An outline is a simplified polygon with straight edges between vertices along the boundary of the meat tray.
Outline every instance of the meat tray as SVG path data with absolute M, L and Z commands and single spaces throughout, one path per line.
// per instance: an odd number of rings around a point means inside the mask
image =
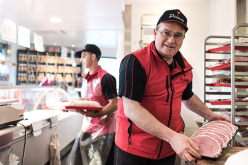
M 231 62 L 226 62 L 226 63 L 210 67 L 207 68 L 211 70 L 211 71 L 222 70 L 231 70 Z M 246 66 L 235 66 L 235 71 L 241 72 L 245 72 L 248 71 L 248 67 Z M 246 61 L 235 61 L 238 62 L 248 62 Z
M 104 108 L 102 107 L 93 107 L 79 106 L 65 106 L 65 108 L 66 110 L 71 109 L 79 109 L 92 110 L 101 110 Z
M 77 109 L 93 110 L 101 110 L 104 108 L 102 107 L 94 107 L 80 106 L 42 106 L 42 109 L 47 109 L 60 110 L 65 109 L 63 110 L 67 110 L 71 111 L 69 110 L 75 111 Z
M 222 53 L 222 52 L 226 53 L 230 53 L 231 47 L 232 46 L 228 45 L 226 46 L 220 47 L 207 50 L 206 53 L 214 53 L 218 52 Z M 248 49 L 248 47 L 238 46 L 237 47 L 236 45 L 235 50 L 243 51 L 247 51 Z
M 212 84 L 208 84 L 208 86 L 214 86 L 227 87 L 231 87 L 231 84 L 215 83 L 210 83 Z M 248 88 L 248 86 L 237 86 L 236 84 L 235 88 Z
M 224 100 L 222 101 L 207 101 L 207 103 L 210 103 L 212 105 L 231 105 L 231 100 Z M 237 100 L 234 102 L 248 102 L 248 100 Z

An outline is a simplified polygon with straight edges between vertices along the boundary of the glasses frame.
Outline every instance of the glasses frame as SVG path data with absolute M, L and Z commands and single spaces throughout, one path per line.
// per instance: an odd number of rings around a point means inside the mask
M 180 38 L 174 36 L 179 34 L 177 32 L 176 34 L 174 34 L 172 33 L 167 30 L 166 31 L 162 31 L 162 33 L 158 28 L 157 31 L 159 31 L 162 35 L 164 37 L 171 38 L 173 36 L 176 41 L 179 41 L 184 39 L 185 37 L 185 35 L 183 34 L 179 33 L 180 34 L 182 35 L 182 37 L 178 37 Z M 169 35 L 168 35 L 164 33 L 169 33 Z

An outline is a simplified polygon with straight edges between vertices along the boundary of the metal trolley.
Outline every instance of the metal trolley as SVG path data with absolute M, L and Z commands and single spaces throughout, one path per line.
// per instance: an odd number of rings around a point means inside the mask
M 218 112 L 221 108 L 225 108 L 227 111 L 231 112 L 231 120 L 233 124 L 239 126 L 239 130 L 247 130 L 248 122 L 236 122 L 235 119 L 236 116 L 248 116 L 248 101 L 239 101 L 234 98 L 241 96 L 248 96 L 248 90 L 247 92 L 248 85 L 248 81 L 244 82 L 235 82 L 235 78 L 244 79 L 248 79 L 248 61 L 235 61 L 235 57 L 248 57 L 248 43 L 246 43 L 248 40 L 248 33 L 237 33 L 237 29 L 244 27 L 248 27 L 248 24 L 239 24 L 233 28 L 231 36 L 219 36 L 215 35 L 209 36 L 205 39 L 204 44 L 204 94 L 204 103 L 213 111 Z M 210 83 L 216 76 L 219 78 L 229 78 L 231 82 L 228 87 L 220 84 L 216 86 L 216 84 Z M 220 98 L 226 98 L 231 96 L 229 103 L 220 101 L 216 104 L 212 104 L 211 99 L 219 97 Z M 248 141 L 248 137 L 235 137 L 235 135 L 231 143 L 231 146 L 235 146 L 235 141 Z M 231 58 L 230 62 L 224 63 L 217 66 L 208 67 L 207 64 L 219 62 L 224 62 L 228 57 L 232 57 Z M 217 75 L 215 71 L 219 71 L 221 70 L 230 71 L 230 74 L 221 74 Z M 245 42 L 237 42 L 243 39 Z M 206 49 L 210 47 L 215 47 L 211 49 Z M 204 118 L 203 125 L 206 121 Z M 210 42 L 210 40 L 213 41 L 215 42 Z

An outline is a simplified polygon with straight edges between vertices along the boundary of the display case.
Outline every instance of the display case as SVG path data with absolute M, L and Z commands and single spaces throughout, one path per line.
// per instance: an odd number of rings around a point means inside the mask
M 239 128 L 238 134 L 243 131 L 247 132 L 248 122 L 248 65 L 248 45 L 247 41 L 248 35 L 246 34 L 241 34 L 236 32 L 238 28 L 244 27 L 248 27 L 248 24 L 241 24 L 234 27 L 231 36 L 210 36 L 205 39 L 204 46 L 204 103 L 212 110 L 216 113 L 220 114 L 225 115 L 230 118 L 233 124 L 237 125 Z M 235 143 L 237 142 L 244 142 L 248 141 L 248 137 L 244 136 L 238 136 L 236 135 L 233 139 L 231 146 L 235 146 L 241 143 Z
M 49 161 L 49 147 L 53 134 L 59 134 L 60 136 L 58 141 L 60 146 L 59 150 L 62 157 L 71 150 L 66 148 L 69 144 L 73 144 L 73 141 L 76 137 L 81 128 L 83 119 L 83 115 L 75 112 L 63 112 L 60 110 L 49 110 L 45 107 L 48 105 L 54 105 L 63 100 L 68 100 L 77 99 L 74 92 L 73 96 L 62 89 L 57 87 L 47 87 L 13 86 L 0 86 L 0 99 L 18 99 L 25 109 L 24 116 L 24 120 L 20 121 L 17 125 L 11 125 L 0 130 L 0 141 L 6 140 L 11 141 L 10 145 L 7 149 L 1 150 L 5 146 L 1 146 L 2 143 L 0 143 L 0 148 L 1 156 L 0 162 L 4 164 L 9 164 L 8 159 L 10 153 L 17 155 L 19 158 L 20 163 L 25 152 L 24 164 L 47 164 Z
M 66 86 L 77 86 L 78 79 L 81 78 L 82 66 L 81 68 L 80 58 L 76 54 L 74 59 L 75 63 L 73 66 L 71 56 L 70 54 L 67 55 L 67 59 L 65 59 L 61 58 L 61 53 L 51 52 L 41 52 L 26 50 L 18 50 L 17 54 L 18 58 L 17 69 L 17 85 L 39 85 L 41 81 L 45 78 L 48 73 L 55 76 L 55 78 L 54 85 L 62 87 Z
M 78 96 L 77 92 L 73 92 L 73 88 L 68 90 L 69 91 L 68 93 L 64 90 L 62 88 L 56 87 L 42 87 L 22 86 L 0 86 L 0 99 L 18 99 L 23 106 L 26 112 L 37 110 L 45 109 L 44 107 L 50 104 L 56 104 L 62 100 L 70 100 L 75 99 L 73 100 L 79 99 L 79 94 Z

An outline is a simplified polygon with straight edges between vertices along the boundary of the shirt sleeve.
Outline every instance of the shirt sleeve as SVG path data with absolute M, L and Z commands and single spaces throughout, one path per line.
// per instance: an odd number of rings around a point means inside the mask
M 120 97 L 124 96 L 132 100 L 136 101 L 141 102 L 143 97 L 146 83 L 146 73 L 144 69 L 138 60 L 134 55 L 130 54 L 124 58 L 121 64 L 119 72 L 119 91 L 118 96 Z
M 101 85 L 104 93 L 107 99 L 107 100 L 111 99 L 115 97 L 117 97 L 116 82 L 116 81 L 115 77 L 109 74 L 105 74 L 102 78 Z
M 192 80 L 187 86 L 184 91 L 182 95 L 182 100 L 186 100 L 190 99 L 193 95 L 194 94 L 192 90 Z

